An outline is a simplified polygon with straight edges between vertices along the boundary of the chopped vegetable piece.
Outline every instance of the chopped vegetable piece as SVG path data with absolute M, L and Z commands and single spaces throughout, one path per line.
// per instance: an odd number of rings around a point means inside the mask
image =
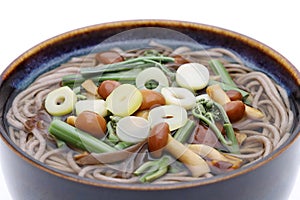
M 169 82 L 168 79 L 164 73 L 161 69 L 154 67 L 149 68 L 145 69 L 138 74 L 136 78 L 136 87 L 139 89 L 147 89 L 145 85 L 148 81 L 153 80 L 158 82 L 158 85 L 154 90 L 159 92 L 163 87 L 167 87 L 169 86 Z
M 94 67 L 86 68 L 81 68 L 81 69 L 80 73 L 84 76 L 86 77 L 91 76 L 100 75 L 104 72 L 107 72 L 107 70 L 114 71 L 122 71 L 122 69 L 125 70 L 132 69 L 138 66 L 142 66 L 144 64 L 152 64 L 154 61 L 154 64 L 158 63 L 159 64 L 158 62 L 174 62 L 174 58 L 162 56 L 151 56 L 147 57 L 140 57 L 127 60 L 124 61 L 111 64 L 106 64 L 108 65 Z
M 148 119 L 151 124 L 151 127 L 153 127 L 157 124 L 163 122 L 165 122 L 169 124 L 170 131 L 176 130 L 177 129 L 181 127 L 186 123 L 187 119 L 187 111 L 182 107 L 175 105 L 166 105 L 162 106 L 156 107 L 150 110 L 149 114 Z
M 265 117 L 264 113 L 263 113 L 259 110 L 250 106 L 246 105 L 245 106 L 245 112 L 247 116 L 248 117 L 252 119 L 263 119 Z
M 193 93 L 189 90 L 185 88 L 177 87 L 165 87 L 161 89 L 161 92 L 165 99 L 167 104 L 177 105 L 182 107 L 188 110 L 194 107 L 196 103 L 196 99 Z
M 119 142 L 113 147 L 119 150 L 125 149 L 133 145 L 134 145 L 134 143 L 121 141 L 122 142 Z
M 114 164 L 118 162 L 123 161 L 131 157 L 137 153 L 138 153 L 140 149 L 144 146 L 145 143 L 143 142 L 141 143 L 135 144 L 128 147 L 124 149 L 117 149 L 116 151 L 112 152 L 96 153 L 84 154 L 78 158 L 74 156 L 75 159 L 77 164 L 82 165 L 94 165 L 101 164 L 101 165 L 105 164 L 114 163 Z M 122 144 L 125 144 L 123 141 Z
M 215 85 L 208 86 L 206 90 L 211 99 L 222 105 L 224 105 L 232 101 L 230 99 L 224 90 L 223 91 L 219 84 Z M 262 119 L 264 116 L 264 114 L 260 111 L 257 109 L 252 107 L 245 104 L 245 112 L 248 117 L 252 119 Z
M 81 85 L 87 92 L 95 96 L 98 96 L 98 91 L 97 93 L 98 88 L 95 84 L 91 79 L 88 79 L 84 81 Z
M 231 86 L 237 87 L 236 85 L 230 76 L 228 72 L 221 62 L 218 60 L 217 60 L 214 59 L 209 62 L 210 66 L 216 75 L 219 75 L 221 78 L 222 82 Z
M 164 73 L 170 77 L 171 81 L 174 81 L 175 77 L 175 73 L 173 72 L 167 67 L 159 62 L 155 60 L 150 60 L 152 59 L 148 60 L 150 59 L 145 59 L 145 62 L 147 62 L 155 64 L 155 67 L 159 67 Z
M 71 113 L 77 100 L 76 94 L 68 87 L 66 86 L 62 87 L 61 87 L 50 92 L 47 96 L 45 102 L 45 107 L 48 113 L 49 112 L 51 115 L 56 116 L 61 116 L 66 114 Z
M 119 139 L 122 141 L 130 143 L 136 143 L 140 142 L 144 140 L 149 136 L 150 130 L 150 125 L 148 121 L 143 118 L 139 117 L 132 116 L 128 116 L 123 118 L 122 118 L 117 122 L 116 133 Z
M 134 113 L 141 106 L 143 98 L 141 93 L 134 85 L 128 84 L 122 84 L 112 91 L 112 93 L 107 97 L 106 101 L 107 109 L 115 115 L 122 117 L 128 116 Z
M 221 78 L 221 82 L 223 83 L 220 83 L 216 81 L 210 80 L 209 82 L 210 85 L 215 84 L 220 84 L 221 86 L 225 91 L 230 90 L 236 90 L 240 92 L 241 92 L 244 101 L 246 101 L 248 96 L 249 96 L 249 93 L 237 87 L 237 86 L 222 63 L 218 60 L 211 60 L 209 63 L 211 67 L 215 74 L 220 76 Z
M 244 102 L 245 100 L 249 100 L 246 98 L 248 98 L 250 94 L 248 94 L 250 93 L 246 91 L 241 89 L 234 86 L 229 85 L 218 81 L 212 80 L 210 80 L 208 85 L 220 85 L 223 90 L 225 91 L 234 90 L 240 92 L 242 94 Z
M 148 120 L 148 118 L 150 110 L 139 110 L 133 114 L 135 115 L 133 116 L 141 117 L 147 120 Z
M 173 159 L 169 156 L 166 155 L 157 160 L 151 161 L 146 162 L 135 171 L 134 174 L 138 176 L 144 173 L 144 174 L 140 179 L 141 182 L 151 182 L 162 176 L 167 173 L 169 166 Z
M 81 112 L 86 111 L 91 111 L 96 113 L 104 117 L 107 115 L 106 103 L 105 102 L 103 99 L 97 99 L 93 100 L 91 99 L 89 100 L 83 100 L 76 102 L 75 107 L 76 115 L 79 115 Z
M 192 144 L 188 145 L 188 146 L 190 150 L 191 150 L 202 157 L 209 158 L 210 160 L 223 161 L 227 162 L 232 163 L 232 168 L 234 168 L 235 169 L 240 167 L 242 163 L 242 160 L 238 158 L 231 156 L 226 156 L 214 148 L 207 145 L 201 144 Z
M 76 116 L 68 116 L 66 122 L 70 125 L 75 126 L 75 122 L 77 118 Z
M 114 80 L 118 81 L 122 83 L 125 83 L 132 82 L 134 85 L 137 74 L 142 70 L 138 69 L 133 69 L 135 70 L 124 71 L 126 72 L 110 73 L 105 73 L 101 75 L 90 77 L 91 80 L 97 83 L 100 82 L 107 80 Z M 75 86 L 79 85 L 85 81 L 87 79 L 86 78 L 79 74 L 74 74 L 70 75 L 67 75 L 63 77 L 62 78 L 62 85 L 64 86 L 68 86 L 72 88 Z
M 206 90 L 207 93 L 212 100 L 222 105 L 226 105 L 225 104 L 230 102 L 231 101 L 230 99 L 225 92 L 220 86 L 221 85 L 215 84 L 217 85 L 212 85 L 207 87 Z
M 207 163 L 199 156 L 192 151 L 186 146 L 184 145 L 180 142 L 176 140 L 170 135 L 169 134 L 167 146 L 166 144 L 165 149 L 165 150 L 169 152 L 172 156 L 181 161 L 191 172 L 193 177 L 199 177 L 211 171 Z
M 178 85 L 184 88 L 186 88 L 193 91 L 194 90 L 198 90 L 202 89 L 206 87 L 209 81 L 209 72 L 207 68 L 203 65 L 198 63 L 187 63 L 182 65 L 177 69 L 176 74 L 176 81 Z
M 174 140 L 175 139 L 180 142 L 183 143 L 185 143 L 189 138 L 193 132 L 196 126 L 195 122 L 192 120 L 188 119 L 185 125 L 177 130 L 177 131 L 174 136 Z
M 220 141 L 230 152 L 235 153 L 239 153 L 239 146 L 234 133 L 232 126 L 228 117 L 225 111 L 222 106 L 218 103 L 211 100 L 203 100 L 205 99 L 198 101 L 196 105 L 192 110 L 192 114 L 197 118 L 204 122 L 215 133 L 217 137 Z M 221 132 L 218 128 L 215 121 L 222 121 L 220 120 L 224 121 L 223 127 L 229 140 L 226 140 Z
M 54 120 L 50 123 L 49 130 L 50 134 L 54 136 L 58 139 L 63 141 L 73 146 L 86 151 L 91 152 L 99 153 L 108 152 L 113 152 L 117 150 L 98 139 L 85 132 L 78 129 L 62 121 L 58 120 Z
M 211 99 L 208 94 L 204 93 L 206 94 L 203 94 L 196 96 L 196 101 L 198 101 L 202 99 L 208 100 L 212 100 Z
M 88 78 L 96 76 L 100 76 L 108 74 L 114 74 L 128 72 L 132 70 L 137 69 L 141 70 L 145 68 L 153 66 L 153 64 L 149 63 L 137 62 L 135 63 L 134 63 L 119 65 L 120 63 L 109 64 L 105 65 L 101 65 L 93 67 L 87 68 L 82 68 L 80 72 L 83 77 Z M 113 66 L 115 67 L 110 67 Z
M 119 142 L 120 140 L 117 136 L 115 132 L 116 132 L 115 127 L 117 125 L 112 125 L 115 123 L 111 121 L 108 121 L 107 126 L 107 136 L 106 138 L 110 143 L 115 144 Z
M 150 80 L 145 83 L 145 88 L 149 90 L 153 90 L 159 86 L 159 82 L 158 82 L 155 80 Z
M 179 141 L 178 141 L 169 134 L 167 134 L 168 138 L 167 139 L 167 144 L 163 146 L 166 147 L 168 144 L 168 151 L 176 158 L 174 159 L 168 155 L 164 155 L 160 158 L 156 160 L 147 162 L 140 166 L 134 173 L 134 174 L 138 176 L 144 173 L 144 175 L 139 179 L 143 182 L 150 182 L 155 180 L 159 178 L 167 173 L 172 163 L 176 162 L 175 159 L 178 159 L 188 166 L 194 177 L 200 176 L 210 171 L 210 170 L 204 160 L 191 151 L 186 147 Z M 181 135 L 176 137 L 180 140 L 185 140 L 186 136 L 182 137 L 182 133 Z M 187 129 L 193 123 L 188 122 L 185 129 Z M 186 134 L 188 131 L 184 134 Z
M 237 140 L 240 146 L 244 141 L 248 138 L 246 137 L 248 137 L 246 133 L 242 133 L 235 131 L 235 133 Z

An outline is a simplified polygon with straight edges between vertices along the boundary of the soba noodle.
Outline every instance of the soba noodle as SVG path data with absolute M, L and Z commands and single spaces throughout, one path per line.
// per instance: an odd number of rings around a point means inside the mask
M 110 164 L 79 165 L 76 161 L 76 156 L 80 156 L 81 152 L 64 145 L 58 149 L 48 133 L 48 126 L 52 118 L 43 108 L 43 103 L 48 93 L 54 89 L 58 88 L 63 76 L 79 73 L 81 67 L 96 66 L 95 54 L 90 54 L 85 56 L 75 57 L 71 59 L 57 68 L 44 74 L 39 77 L 26 89 L 16 96 L 7 114 L 7 120 L 9 124 L 9 131 L 11 140 L 30 156 L 52 167 L 65 172 L 76 174 L 81 177 L 112 182 L 129 183 L 139 183 L 138 177 L 132 175 L 133 171 L 142 163 L 147 159 L 147 153 L 142 154 L 148 149 L 144 147 L 139 148 L 138 153 L 133 153 L 130 158 L 122 162 Z M 252 102 L 253 107 L 257 107 L 264 113 L 266 117 L 263 121 L 246 119 L 233 124 L 234 128 L 239 130 L 240 133 L 247 136 L 240 147 L 241 154 L 234 154 L 234 156 L 242 159 L 245 166 L 261 159 L 267 156 L 286 141 L 289 136 L 293 121 L 293 114 L 290 107 L 288 96 L 283 88 L 278 85 L 264 73 L 256 71 L 246 66 L 238 56 L 226 49 L 220 48 L 210 48 L 203 50 L 193 50 L 189 47 L 183 46 L 173 49 L 167 46 L 151 41 L 150 46 L 158 51 L 163 55 L 171 56 L 180 55 L 190 62 L 197 62 L 207 66 L 210 59 L 212 58 L 220 60 L 224 65 L 237 85 L 249 91 L 253 97 Z M 209 173 L 197 178 L 191 177 L 187 171 L 182 171 L 175 173 L 170 173 L 152 182 L 156 184 L 172 183 L 197 180 L 214 176 L 214 174 Z M 143 49 L 125 51 L 118 47 L 111 49 L 118 52 L 126 59 L 138 56 L 143 53 Z M 33 120 L 36 125 L 29 124 Z

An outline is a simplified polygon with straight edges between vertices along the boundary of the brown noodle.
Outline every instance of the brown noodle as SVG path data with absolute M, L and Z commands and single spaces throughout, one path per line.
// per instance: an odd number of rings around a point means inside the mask
M 34 158 L 50 166 L 62 171 L 93 179 L 125 183 L 139 183 L 138 178 L 130 174 L 136 167 L 132 161 L 140 163 L 146 158 L 140 155 L 134 155 L 132 159 L 120 163 L 109 165 L 93 165 L 81 166 L 76 163 L 74 157 L 78 152 L 66 146 L 58 148 L 51 142 L 47 130 L 47 123 L 51 121 L 51 117 L 46 112 L 41 110 L 46 95 L 52 90 L 58 87 L 62 77 L 66 75 L 78 73 L 81 67 L 88 67 L 96 65 L 95 54 L 73 58 L 66 63 L 55 69 L 44 74 L 37 79 L 25 90 L 18 94 L 14 100 L 10 109 L 7 114 L 7 120 L 9 124 L 9 131 L 11 140 L 18 145 L 21 149 Z M 278 85 L 264 73 L 252 70 L 245 65 L 234 53 L 222 48 L 213 48 L 202 50 L 193 51 L 188 47 L 183 46 L 175 49 L 154 42 L 150 42 L 150 46 L 160 51 L 165 55 L 180 55 L 191 62 L 198 62 L 208 66 L 208 61 L 212 58 L 216 58 L 223 62 L 236 83 L 251 92 L 253 99 L 253 106 L 258 108 L 264 112 L 267 117 L 262 121 L 245 120 L 234 124 L 234 128 L 236 128 L 248 136 L 241 146 L 241 154 L 235 156 L 244 159 L 245 166 L 250 163 L 255 162 L 268 155 L 282 144 L 288 139 L 293 120 L 293 114 L 290 108 L 289 100 L 285 90 Z M 197 180 L 213 176 L 213 174 L 207 174 L 203 177 L 195 178 L 189 176 L 187 171 L 176 173 L 170 173 L 153 182 L 158 184 Z M 25 125 L 28 119 L 35 117 L 38 111 L 43 112 L 44 117 L 40 126 L 45 128 L 33 128 L 32 131 L 28 131 Z M 144 50 L 138 50 L 124 51 L 119 48 L 112 49 L 118 52 L 126 58 L 135 57 L 142 53 Z

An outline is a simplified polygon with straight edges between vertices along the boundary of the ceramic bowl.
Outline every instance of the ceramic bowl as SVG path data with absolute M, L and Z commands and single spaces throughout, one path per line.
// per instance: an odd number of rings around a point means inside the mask
M 287 199 L 293 185 L 296 173 L 299 167 L 300 136 L 300 119 L 299 115 L 300 105 L 300 74 L 290 62 L 276 51 L 265 45 L 244 35 L 217 27 L 201 24 L 177 21 L 150 20 L 116 22 L 96 25 L 78 29 L 57 36 L 41 43 L 30 49 L 11 63 L 1 75 L 0 86 L 0 113 L 1 119 L 0 123 L 1 139 L 1 163 L 6 182 L 13 199 L 41 199 L 45 200 L 58 199 L 70 200 L 81 199 L 126 199 L 130 200 L 139 199 L 148 200 L 157 199 L 204 199 L 208 200 L 215 199 L 221 200 L 234 199 L 277 199 Z M 136 185 L 112 183 L 87 179 L 53 169 L 27 155 L 17 146 L 11 140 L 8 135 L 6 119 L 4 117 L 11 102 L 11 95 L 19 91 L 27 85 L 39 74 L 56 66 L 73 55 L 89 51 L 100 43 L 109 44 L 113 42 L 119 42 L 130 46 L 132 41 L 140 39 L 148 39 L 155 38 L 163 40 L 168 39 L 179 41 L 192 40 L 197 43 L 210 46 L 227 48 L 236 52 L 249 63 L 259 67 L 280 82 L 283 87 L 288 89 L 289 97 L 294 99 L 295 105 L 294 112 L 295 116 L 294 129 L 290 138 L 286 143 L 271 154 L 257 163 L 216 177 L 200 181 L 176 184 L 158 185 L 140 184 Z M 139 31 L 130 31 L 134 29 L 139 29 Z

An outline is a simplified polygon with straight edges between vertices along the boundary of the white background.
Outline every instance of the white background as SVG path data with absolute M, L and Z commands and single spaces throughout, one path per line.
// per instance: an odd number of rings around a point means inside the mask
M 130 0 L 118 1 L 113 0 L 97 1 L 92 0 L 78 1 L 57 0 L 47 1 L 38 1 L 28 0 L 24 1 L 8 0 L 0 2 L 0 72 L 6 67 L 19 55 L 33 46 L 49 38 L 70 30 L 90 25 L 106 22 L 133 19 L 171 19 L 203 23 L 217 26 L 235 31 L 256 39 L 266 44 L 279 52 L 294 64 L 300 71 L 300 53 L 299 49 L 300 41 L 300 33 L 299 22 L 300 16 L 298 1 L 286 0 L 282 1 L 272 0 L 268 1 L 258 0 L 244 1 L 224 0 L 198 0 L 194 1 L 186 0 L 182 1 L 144 0 L 134 1 Z M 2 172 L 0 167 L 0 199 L 7 200 L 11 199 L 6 187 Z M 290 197 L 289 200 L 295 200 L 300 199 L 300 178 L 298 174 L 298 178 Z M 299 154 L 294 157 L 300 159 Z

